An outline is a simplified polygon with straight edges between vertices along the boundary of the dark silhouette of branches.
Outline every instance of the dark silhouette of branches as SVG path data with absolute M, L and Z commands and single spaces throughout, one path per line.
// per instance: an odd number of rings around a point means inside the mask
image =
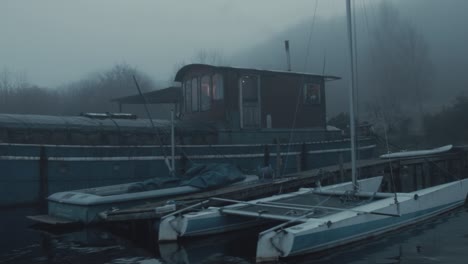
M 145 91 L 156 89 L 155 85 L 149 77 L 127 64 L 118 64 L 109 70 L 104 72 L 92 74 L 85 78 L 62 86 L 55 89 L 41 87 L 34 85 L 28 83 L 24 73 L 16 73 L 5 70 L 0 73 L 0 113 L 36 114 L 59 115 L 76 115 L 82 112 L 109 112 L 116 111 L 116 105 L 110 102 L 111 99 L 136 93 L 133 81 L 132 76 L 136 76 L 139 81 L 142 88 Z

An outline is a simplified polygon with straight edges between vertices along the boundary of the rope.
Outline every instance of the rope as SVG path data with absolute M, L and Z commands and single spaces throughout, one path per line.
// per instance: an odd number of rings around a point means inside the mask
M 300 86 L 299 85 L 297 94 L 295 111 L 292 125 L 290 133 L 289 132 L 288 147 L 287 152 L 289 153 L 290 152 L 290 148 L 293 137 L 293 131 L 295 127 L 297 119 L 297 115 L 300 102 L 301 93 L 302 87 Z M 312 19 L 307 46 L 306 55 L 304 63 L 304 72 L 306 72 L 310 50 L 310 49 L 312 34 L 315 25 L 315 21 L 318 4 L 319 0 L 316 0 L 315 4 L 314 13 Z M 286 170 L 288 161 L 288 156 L 290 155 L 286 155 L 284 162 L 282 171 L 281 175 L 285 175 L 284 174 Z M 304 84 L 304 75 L 302 78 Z

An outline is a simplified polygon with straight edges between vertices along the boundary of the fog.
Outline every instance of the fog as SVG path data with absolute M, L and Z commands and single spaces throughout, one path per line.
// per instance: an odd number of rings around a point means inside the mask
M 343 80 L 326 83 L 328 119 L 348 110 L 349 57 L 347 44 L 344 0 L 311 1 L 305 0 L 290 2 L 277 0 L 249 1 L 208 0 L 198 1 L 134 1 L 112 0 L 64 2 L 66 1 L 1 1 L 0 6 L 0 60 L 2 101 L 1 112 L 74 114 L 83 111 L 116 111 L 108 99 L 135 93 L 129 73 L 140 76 L 147 91 L 171 85 L 175 71 L 184 64 L 198 62 L 269 69 L 286 69 L 286 59 L 283 40 L 290 40 L 292 70 L 339 76 Z M 464 73 L 468 67 L 468 35 L 465 28 L 468 2 L 461 0 L 440 1 L 436 0 L 353 0 L 358 79 L 357 105 L 360 119 L 402 128 L 421 132 L 424 116 L 438 112 L 452 105 L 457 97 L 466 94 L 468 83 L 468 75 Z M 22 102 L 28 102 L 27 107 L 21 108 Z
M 213 50 L 229 56 L 245 48 L 256 45 L 302 20 L 310 15 L 311 2 L 307 0 L 298 0 L 291 4 L 278 0 L 249 1 L 245 0 L 235 1 L 226 0 L 178 1 L 144 0 L 138 1 L 116 0 L 91 0 L 69 1 L 54 0 L 36 1 L 32 0 L 18 1 L 0 1 L 0 32 L 1 36 L 0 69 L 26 73 L 29 81 L 40 86 L 56 87 L 68 82 L 78 80 L 87 74 L 105 70 L 118 63 L 127 63 L 148 74 L 155 80 L 167 81 L 173 70 L 173 66 L 184 61 L 189 61 L 200 49 Z M 322 10 L 324 16 L 332 16 L 335 12 L 333 3 L 326 3 Z
M 381 1 L 362 1 L 355 1 L 355 23 L 358 48 L 357 50 L 360 98 L 365 101 L 375 99 L 375 91 L 379 89 L 372 81 L 376 76 L 375 68 L 389 63 L 390 58 L 402 63 L 397 68 L 406 67 L 408 54 L 398 54 L 396 58 L 392 56 L 385 58 L 384 45 L 395 47 L 402 41 L 407 41 L 404 31 L 410 29 L 418 39 L 419 47 L 413 52 L 425 52 L 424 61 L 419 62 L 428 69 L 421 78 L 424 82 L 420 96 L 424 103 L 424 112 L 438 111 L 445 104 L 449 103 L 456 96 L 467 90 L 468 77 L 464 72 L 468 64 L 468 54 L 466 50 L 468 43 L 468 36 L 465 32 L 466 19 L 463 13 L 468 7 L 468 1 L 439 1 L 435 0 L 389 1 L 384 2 L 394 11 L 389 18 L 396 37 L 400 35 L 401 39 L 393 39 L 388 27 L 382 27 Z M 324 18 L 323 17 L 309 18 L 264 42 L 237 55 L 235 64 L 253 64 L 257 67 L 268 68 L 273 67 L 286 69 L 286 62 L 283 46 L 284 39 L 290 40 L 293 70 L 329 74 L 343 77 L 342 81 L 328 83 L 327 100 L 330 117 L 342 111 L 347 111 L 347 98 L 346 94 L 349 74 L 348 50 L 346 35 L 346 23 L 342 13 L 335 16 Z M 404 80 L 397 78 L 389 81 L 394 88 L 388 87 L 388 89 L 397 90 Z M 403 87 L 399 94 L 394 94 L 404 101 L 408 95 Z M 401 47 L 400 51 L 412 53 L 406 47 Z M 310 31 L 312 40 L 308 47 Z M 323 2 L 319 1 L 318 10 Z M 379 42 L 377 34 L 382 38 Z

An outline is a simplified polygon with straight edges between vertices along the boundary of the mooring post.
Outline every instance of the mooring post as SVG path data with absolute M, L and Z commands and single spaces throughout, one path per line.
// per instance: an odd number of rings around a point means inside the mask
M 459 174 L 457 175 L 459 179 L 462 179 L 466 177 L 465 175 L 464 177 L 467 168 L 466 155 L 466 153 L 465 152 L 461 152 L 459 157 L 460 161 L 460 167 Z
M 281 157 L 280 146 L 279 139 L 277 138 L 275 139 L 276 143 L 276 171 L 275 176 L 277 177 L 281 176 Z
M 308 153 L 307 152 L 307 148 L 306 143 L 302 143 L 301 148 L 300 161 L 300 165 L 301 171 L 303 171 L 307 169 L 307 157 Z
M 269 148 L 267 144 L 265 144 L 264 147 L 264 155 L 263 166 L 266 167 L 270 165 L 270 155 Z
M 428 186 L 434 186 L 435 184 L 439 184 L 436 182 L 436 178 L 434 175 L 434 171 L 432 171 L 430 165 L 429 167 L 429 162 L 426 161 L 421 164 L 421 175 L 422 173 L 423 177 L 427 177 L 429 179 L 428 184 Z
M 425 188 L 429 187 L 428 180 L 426 176 L 425 178 L 422 172 L 423 168 L 422 170 L 422 165 L 420 166 L 414 165 L 416 166 L 413 166 L 414 173 L 415 175 L 419 175 L 419 176 L 422 180 L 422 187 Z M 420 170 L 418 170 L 418 167 L 421 167 Z M 418 171 L 420 172 L 419 174 Z
M 185 173 L 188 169 L 188 158 L 185 153 L 186 152 L 182 152 L 181 155 L 180 161 L 180 165 L 179 169 L 180 171 L 180 175 L 184 175 Z
M 344 161 L 343 154 L 341 151 L 338 156 L 339 162 L 339 168 L 340 178 L 340 182 L 344 182 L 345 181 L 344 176 L 344 167 L 343 165 Z
M 41 145 L 40 149 L 39 168 L 39 204 L 41 207 L 48 204 L 46 202 L 46 198 L 48 195 L 48 175 L 47 170 L 48 162 L 45 147 Z
M 302 160 L 301 156 L 302 156 L 300 152 L 299 154 L 298 154 L 294 157 L 296 157 L 296 171 L 298 172 L 302 171 L 301 162 L 301 158 Z

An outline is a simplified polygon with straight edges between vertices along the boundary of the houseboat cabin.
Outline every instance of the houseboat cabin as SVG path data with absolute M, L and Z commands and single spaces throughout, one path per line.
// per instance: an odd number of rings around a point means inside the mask
M 191 64 L 183 67 L 176 74 L 175 81 L 180 83 L 182 91 L 181 114 L 181 119 L 185 121 L 207 122 L 214 123 L 218 130 L 217 139 L 218 143 L 254 143 L 270 143 L 274 140 L 289 141 L 292 128 L 298 135 L 293 136 L 299 141 L 310 140 L 323 140 L 338 136 L 340 131 L 328 131 L 326 123 L 326 108 L 325 85 L 326 81 L 337 80 L 338 77 L 295 72 L 266 70 L 197 64 Z

